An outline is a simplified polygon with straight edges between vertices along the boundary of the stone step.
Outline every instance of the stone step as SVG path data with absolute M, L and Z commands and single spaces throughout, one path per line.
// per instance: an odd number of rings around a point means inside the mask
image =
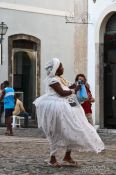
M 98 131 L 97 129 L 98 133 L 109 134 L 116 134 L 116 129 L 98 129 Z

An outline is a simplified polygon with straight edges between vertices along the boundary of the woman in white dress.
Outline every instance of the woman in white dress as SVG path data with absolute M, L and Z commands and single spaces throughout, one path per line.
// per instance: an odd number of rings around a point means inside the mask
M 67 82 L 60 76 L 62 75 L 64 70 L 62 65 L 58 58 L 53 58 L 51 62 L 49 62 L 45 68 L 46 68 L 47 73 L 47 77 L 45 81 L 46 89 L 46 93 L 40 97 L 35 100 L 34 103 L 36 107 L 37 117 L 38 123 L 38 127 L 42 127 L 42 128 L 45 133 L 50 145 L 50 164 L 55 167 L 59 167 L 61 166 L 57 160 L 55 154 L 57 150 L 61 147 L 65 147 L 66 148 L 66 152 L 63 161 L 67 162 L 71 164 L 76 164 L 76 161 L 73 160 L 71 156 L 71 150 L 74 148 L 79 151 L 92 151 L 98 153 L 104 150 L 104 144 L 97 133 L 93 126 L 90 125 L 87 120 L 85 116 L 85 114 L 81 106 L 76 99 L 76 95 L 75 94 L 79 87 L 74 87 L 75 88 L 73 89 L 69 89 L 73 88 L 73 86 L 69 88 Z

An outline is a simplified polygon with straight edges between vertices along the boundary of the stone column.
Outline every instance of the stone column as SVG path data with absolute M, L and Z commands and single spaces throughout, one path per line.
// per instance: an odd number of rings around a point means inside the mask
M 104 62 L 104 43 L 95 43 L 96 60 L 96 69 L 95 78 L 96 76 L 95 83 L 96 84 L 95 91 L 95 110 L 96 108 L 95 114 L 96 118 L 95 119 L 95 124 L 98 125 L 100 124 L 100 128 L 103 128 L 104 126 L 104 66 L 103 68 Z
M 75 47 L 74 45 L 75 49 L 75 58 L 74 63 L 75 67 L 75 71 L 76 75 L 78 73 L 85 73 L 83 74 L 87 75 L 87 48 L 88 32 L 88 24 L 75 24 Z M 77 19 L 82 16 L 87 14 L 88 12 L 88 0 L 75 0 L 75 7 L 74 12 L 76 20 Z

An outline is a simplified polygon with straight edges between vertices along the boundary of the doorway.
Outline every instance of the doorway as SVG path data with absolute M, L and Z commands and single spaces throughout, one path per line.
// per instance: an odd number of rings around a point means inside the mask
M 20 93 L 26 110 L 31 116 L 34 119 L 36 119 L 35 110 L 33 103 L 34 99 L 38 96 L 40 96 L 40 45 L 41 43 L 39 39 L 35 37 L 29 35 L 23 34 L 17 34 L 15 35 L 9 36 L 9 42 L 8 47 L 9 45 L 8 52 L 9 50 L 8 57 L 9 57 L 8 62 L 8 78 L 14 88 L 16 93 Z
M 106 32 L 104 36 L 104 126 L 107 128 L 112 128 L 116 129 L 116 14 L 115 14 L 111 16 L 106 26 Z
M 14 64 L 13 71 L 14 69 L 13 76 L 13 86 L 16 92 L 20 92 L 22 96 L 22 99 L 26 110 L 30 115 L 32 112 L 32 102 L 34 101 L 36 94 L 36 59 L 34 59 L 34 52 L 25 51 L 21 51 L 21 50 L 19 51 L 15 51 L 14 56 Z

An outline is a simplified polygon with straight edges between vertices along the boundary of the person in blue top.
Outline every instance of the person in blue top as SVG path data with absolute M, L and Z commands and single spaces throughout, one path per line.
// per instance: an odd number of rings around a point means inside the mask
M 0 126 L 2 126 L 2 117 L 4 110 L 4 103 L 2 99 L 0 102 Z M 0 86 L 0 97 L 2 94 L 2 92 L 4 88 L 4 83 L 1 83 Z
M 13 135 L 12 126 L 12 113 L 14 110 L 15 104 L 14 93 L 14 89 L 11 87 L 9 87 L 9 81 L 5 80 L 7 81 L 4 81 L 4 88 L 2 92 L 2 94 L 0 98 L 1 101 L 3 99 L 4 100 L 4 104 L 5 118 L 5 122 L 7 130 L 6 130 L 5 134 L 11 136 Z

